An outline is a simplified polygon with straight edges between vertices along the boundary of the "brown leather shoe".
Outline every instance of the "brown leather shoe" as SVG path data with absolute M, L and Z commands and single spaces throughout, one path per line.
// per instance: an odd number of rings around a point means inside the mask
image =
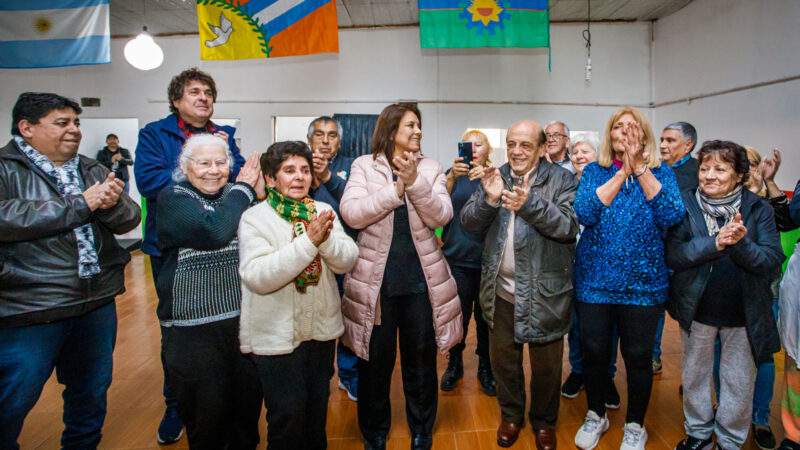
M 500 447 L 509 447 L 513 445 L 517 440 L 520 432 L 522 428 L 522 424 L 518 424 L 510 423 L 502 421 L 497 431 L 497 442 Z
M 547 429 L 533 429 L 537 450 L 556 450 L 557 446 L 557 439 L 555 429 L 551 428 Z

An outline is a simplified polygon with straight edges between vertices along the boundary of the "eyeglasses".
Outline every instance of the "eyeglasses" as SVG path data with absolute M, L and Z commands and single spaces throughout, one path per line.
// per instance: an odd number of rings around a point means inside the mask
M 193 161 L 196 166 L 202 170 L 206 170 L 210 169 L 214 166 L 220 169 L 225 169 L 229 167 L 229 163 L 228 159 L 208 160 L 200 160 L 189 157 L 186 158 Z
M 547 140 L 556 140 L 562 138 L 566 138 L 567 136 L 563 134 L 559 133 L 550 133 L 552 134 L 547 134 L 545 135 Z

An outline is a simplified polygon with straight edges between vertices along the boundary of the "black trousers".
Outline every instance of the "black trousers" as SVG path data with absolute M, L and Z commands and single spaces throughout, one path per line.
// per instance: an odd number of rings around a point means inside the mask
M 240 352 L 238 339 L 239 317 L 206 324 L 186 327 L 164 327 L 164 356 L 170 375 L 171 386 L 177 400 L 178 413 L 186 427 L 189 444 L 192 449 L 254 449 L 259 442 L 258 425 L 261 408 L 261 389 L 254 366 L 250 360 Z
M 436 370 L 436 348 L 431 305 L 427 294 L 397 296 L 380 296 L 381 324 L 373 327 L 369 347 L 369 361 L 359 359 L 358 420 L 362 434 L 368 440 L 388 436 L 391 423 L 390 386 L 396 356 L 398 331 L 403 385 L 406 404 L 406 416 L 412 435 L 432 433 L 438 405 L 438 378 Z
M 608 374 L 608 363 L 611 359 L 613 332 L 615 323 L 619 332 L 621 353 L 624 361 L 627 375 L 628 403 L 625 423 L 633 422 L 643 425 L 652 387 L 652 358 L 656 329 L 661 314 L 664 310 L 664 305 L 643 306 L 638 305 L 597 304 L 576 302 L 580 326 L 581 342 L 584 360 L 584 379 L 588 404 L 588 408 L 602 417 L 605 413 L 605 390 Z
M 258 355 L 250 356 L 256 365 L 263 389 L 265 405 L 267 409 L 267 449 L 272 450 L 315 450 L 327 448 L 326 427 L 328 400 L 330 392 L 329 384 L 333 374 L 336 340 L 320 341 L 303 341 L 291 354 L 266 356 Z
M 451 265 L 451 270 L 453 277 L 456 282 L 459 297 L 461 301 L 461 305 L 463 322 L 463 337 L 461 342 L 457 344 L 450 350 L 450 354 L 461 354 L 466 347 L 465 342 L 470 321 L 474 311 L 476 333 L 477 337 L 477 344 L 475 352 L 481 359 L 489 360 L 489 333 L 488 326 L 483 317 L 479 300 L 481 272 L 480 268 L 472 269 Z
M 493 326 L 490 335 L 491 360 L 494 374 L 497 384 L 497 397 L 503 421 L 520 424 L 524 422 L 525 407 L 526 401 L 525 378 L 523 366 L 523 352 L 525 344 L 516 342 L 514 338 L 514 305 L 496 296 Z M 531 368 L 531 376 L 529 386 L 531 396 L 529 418 L 533 429 L 549 429 L 555 427 L 559 410 L 563 349 L 563 337 L 548 343 L 527 343 Z

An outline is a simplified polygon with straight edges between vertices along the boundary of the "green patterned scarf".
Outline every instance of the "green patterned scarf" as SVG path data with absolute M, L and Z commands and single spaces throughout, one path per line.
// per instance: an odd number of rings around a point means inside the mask
M 286 221 L 293 225 L 293 232 L 292 239 L 305 234 L 312 216 L 316 213 L 316 206 L 313 200 L 308 196 L 304 197 L 300 202 L 286 197 L 270 187 L 266 187 L 267 195 L 266 201 Z M 299 275 L 295 280 L 295 286 L 298 292 L 305 293 L 307 285 L 317 285 L 321 277 L 321 262 L 319 253 L 315 258 Z

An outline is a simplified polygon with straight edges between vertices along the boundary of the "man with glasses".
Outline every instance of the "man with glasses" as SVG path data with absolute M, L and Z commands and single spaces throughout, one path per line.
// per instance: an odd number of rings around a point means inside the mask
M 574 174 L 575 170 L 571 162 L 568 152 L 570 142 L 569 129 L 563 122 L 553 121 L 548 124 L 545 129 L 545 135 L 547 139 L 546 146 L 546 157 L 549 161 L 566 169 Z
M 234 140 L 235 128 L 216 125 L 211 120 L 217 93 L 215 82 L 210 75 L 195 68 L 190 68 L 173 77 L 168 87 L 168 101 L 171 114 L 160 120 L 150 123 L 140 130 L 135 155 L 134 171 L 139 192 L 146 200 L 147 213 L 142 251 L 150 256 L 151 268 L 155 284 L 162 265 L 162 259 L 157 240 L 157 210 L 156 199 L 163 189 L 174 184 L 172 173 L 178 166 L 178 159 L 185 141 L 194 134 L 210 133 L 227 140 L 234 159 L 228 179 L 234 180 L 245 161 Z M 165 368 L 164 393 L 166 410 L 159 427 L 157 436 L 159 444 L 170 444 L 178 441 L 183 433 L 183 425 L 178 415 L 176 399 L 169 386 L 168 375 Z M 162 351 L 162 367 L 164 361 Z
M 324 202 L 330 205 L 339 216 L 339 205 L 354 158 L 338 154 L 341 145 L 342 131 L 341 124 L 330 116 L 322 116 L 313 120 L 309 126 L 307 136 L 308 143 L 312 150 L 314 178 L 312 184 L 311 196 L 316 200 Z M 339 380 L 338 387 L 344 390 L 352 401 L 357 401 L 358 386 L 357 357 L 350 349 L 343 345 L 340 339 L 337 345 L 337 363 Z M 357 232 L 341 221 L 348 235 L 355 241 L 357 237 Z M 336 275 L 340 296 L 343 292 L 343 275 Z

